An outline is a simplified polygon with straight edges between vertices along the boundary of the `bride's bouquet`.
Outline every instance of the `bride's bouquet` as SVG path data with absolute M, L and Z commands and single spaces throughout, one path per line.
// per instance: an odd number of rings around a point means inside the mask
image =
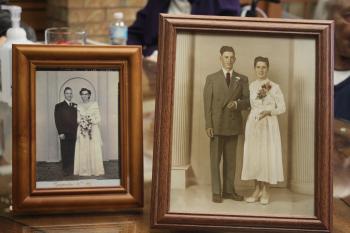
M 81 117 L 80 126 L 80 132 L 83 137 L 86 137 L 88 134 L 90 141 L 92 138 L 92 134 L 91 136 L 92 128 L 92 120 L 90 116 L 88 114 L 87 116 L 83 116 Z
M 260 99 L 260 100 L 265 98 L 267 95 L 267 94 L 271 88 L 271 84 L 268 82 L 264 84 L 263 84 L 258 91 L 256 99 Z

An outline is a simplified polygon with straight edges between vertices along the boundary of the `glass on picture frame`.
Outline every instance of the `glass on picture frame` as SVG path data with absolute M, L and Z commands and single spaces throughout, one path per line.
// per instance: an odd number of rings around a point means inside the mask
M 314 216 L 314 163 L 315 139 L 314 130 L 315 107 L 316 44 L 314 39 L 294 38 L 268 38 L 261 36 L 227 35 L 213 35 L 202 33 L 178 33 L 176 46 L 177 50 L 176 56 L 186 61 L 176 63 L 175 69 L 174 108 L 184 108 L 184 110 L 174 112 L 173 123 L 173 152 L 170 200 L 170 211 L 198 213 L 205 212 L 213 214 L 230 214 L 278 216 Z M 187 182 L 181 179 L 182 173 L 192 171 L 186 176 Z M 207 44 L 212 44 L 208 49 L 203 49 Z M 179 165 L 185 167 L 180 173 Z M 189 119 L 185 123 L 180 119 Z M 230 77 L 226 78 L 227 71 Z M 234 204 L 235 208 L 228 204 Z M 188 88 L 177 88 L 184 86 Z
M 118 69 L 38 68 L 36 72 L 36 133 L 37 137 L 36 172 L 37 188 L 91 187 L 108 186 L 120 186 L 119 152 L 119 132 L 118 128 L 119 120 L 119 73 Z

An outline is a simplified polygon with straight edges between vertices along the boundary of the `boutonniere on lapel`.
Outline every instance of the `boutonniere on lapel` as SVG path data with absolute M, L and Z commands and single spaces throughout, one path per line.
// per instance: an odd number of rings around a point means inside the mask
M 271 88 L 271 84 L 268 82 L 264 84 L 260 87 L 260 88 L 257 94 L 256 100 L 257 99 L 262 99 L 266 97 L 268 92 L 269 92 Z
M 73 103 L 72 106 L 73 108 L 77 108 L 77 104 Z
M 239 81 L 240 79 L 240 77 L 236 76 L 235 79 L 235 81 Z
M 240 77 L 236 76 L 232 76 L 232 80 L 233 86 L 232 84 L 233 88 L 235 88 L 240 85 L 240 81 L 239 83 Z

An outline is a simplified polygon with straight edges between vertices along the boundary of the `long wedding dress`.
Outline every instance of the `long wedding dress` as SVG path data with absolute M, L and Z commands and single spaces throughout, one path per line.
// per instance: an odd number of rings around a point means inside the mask
M 242 173 L 241 178 L 243 180 L 256 180 L 266 182 L 273 184 L 284 180 L 283 171 L 281 139 L 277 116 L 285 111 L 285 104 L 282 92 L 277 84 L 267 79 L 268 80 L 255 80 L 250 85 L 250 96 L 251 110 L 246 123 L 244 148 Z M 269 83 L 271 87 L 264 98 L 258 98 L 258 94 L 262 87 L 265 83 Z M 260 120 L 258 120 L 259 114 L 263 111 L 271 111 L 271 116 L 267 116 Z
M 98 124 L 100 123 L 101 119 L 99 108 L 97 102 L 90 102 L 86 104 L 78 104 L 77 109 L 77 118 L 78 124 L 76 145 L 75 148 L 74 171 L 74 175 L 85 176 L 96 176 L 104 174 L 103 160 L 102 153 L 102 142 L 100 130 Z

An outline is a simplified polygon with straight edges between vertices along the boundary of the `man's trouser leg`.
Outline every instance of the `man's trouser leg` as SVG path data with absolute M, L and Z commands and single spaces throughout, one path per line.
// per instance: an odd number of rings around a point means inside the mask
M 73 173 L 74 160 L 75 140 L 67 139 L 63 140 L 61 140 L 61 149 L 62 163 L 62 167 L 65 174 L 66 175 L 72 175 Z
M 221 195 L 221 187 L 220 168 L 220 162 L 222 154 L 222 143 L 221 136 L 215 136 L 212 138 L 210 138 L 210 155 L 211 169 L 211 173 L 212 193 L 214 194 Z
M 234 135 L 236 136 L 228 136 L 222 137 L 223 145 L 223 193 L 228 193 L 230 194 L 235 192 L 235 188 L 234 183 L 235 179 L 236 163 L 236 150 L 237 146 L 238 136 Z

